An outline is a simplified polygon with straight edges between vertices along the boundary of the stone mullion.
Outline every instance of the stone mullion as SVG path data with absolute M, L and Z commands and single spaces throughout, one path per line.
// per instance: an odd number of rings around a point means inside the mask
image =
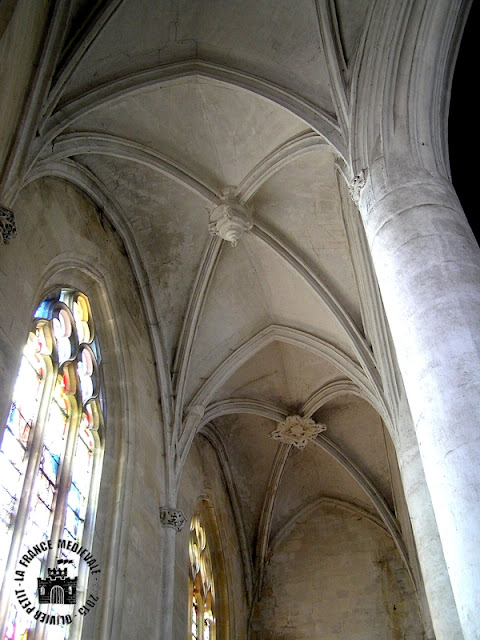
M 59 481 L 57 487 L 54 506 L 53 523 L 50 538 L 52 547 L 48 551 L 46 563 L 46 568 L 54 568 L 58 554 L 58 543 L 61 538 L 66 516 L 66 511 L 72 474 L 72 465 L 81 417 L 81 404 L 79 409 L 76 408 L 76 399 L 72 399 L 71 408 L 70 412 L 71 416 L 68 427 L 68 432 L 64 455 L 62 461 Z M 47 625 L 43 624 L 37 625 L 34 636 L 36 640 L 44 640 L 47 630 Z

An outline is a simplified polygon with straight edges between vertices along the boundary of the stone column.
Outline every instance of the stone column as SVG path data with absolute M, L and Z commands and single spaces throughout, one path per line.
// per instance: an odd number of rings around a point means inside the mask
M 464 635 L 467 640 L 478 640 L 480 627 L 480 251 L 451 184 L 444 179 L 413 168 L 408 160 L 392 162 L 388 176 L 382 157 L 369 168 L 364 187 L 360 189 L 359 204 L 412 415 L 423 465 L 453 591 Z
M 426 481 L 417 441 L 414 431 L 409 408 L 403 395 L 399 409 L 397 427 L 399 432 L 395 438 L 395 445 L 403 487 L 425 590 L 419 593 L 423 613 L 425 608 L 424 593 L 426 597 L 429 614 L 424 615 L 427 635 L 425 640 L 465 640 L 462 631 L 447 569 L 430 496 Z
M 182 530 L 186 520 L 182 511 L 171 507 L 160 507 L 161 536 L 163 569 L 162 580 L 162 584 L 159 590 L 160 600 L 160 626 L 158 638 L 162 640 L 172 639 L 174 599 L 175 563 L 175 552 L 176 534 Z

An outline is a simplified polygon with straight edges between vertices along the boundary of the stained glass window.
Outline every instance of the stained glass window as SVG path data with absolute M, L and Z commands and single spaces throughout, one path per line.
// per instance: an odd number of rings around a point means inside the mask
M 99 367 L 101 358 L 88 298 L 84 294 L 63 288 L 42 302 L 34 314 L 33 326 L 24 349 L 7 422 L 3 433 L 0 450 L 0 572 L 4 575 L 2 593 L 12 593 L 14 573 L 18 560 L 29 546 L 48 539 L 55 543 L 59 538 L 70 539 L 81 545 L 87 520 L 93 475 L 101 470 L 95 463 L 103 436 L 103 419 Z M 49 629 L 31 619 L 12 597 L 8 603 L 4 597 L 0 614 L 0 637 L 4 640 L 65 639 L 69 637 L 69 627 Z M 45 553 L 36 557 L 29 565 L 28 575 L 34 580 L 43 573 L 47 558 Z
M 201 522 L 199 515 L 195 515 L 192 519 L 190 527 L 189 549 L 191 596 L 190 600 L 191 614 L 191 621 L 190 640 L 215 640 L 215 624 L 214 609 L 215 589 L 212 562 L 210 550 L 205 529 Z

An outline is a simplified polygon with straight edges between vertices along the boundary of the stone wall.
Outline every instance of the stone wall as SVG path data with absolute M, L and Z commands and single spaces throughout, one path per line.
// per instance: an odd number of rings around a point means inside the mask
M 186 463 L 179 491 L 179 504 L 186 516 L 187 522 L 181 533 L 177 535 L 174 619 L 174 640 L 185 640 L 188 627 L 188 583 L 189 561 L 188 554 L 189 524 L 193 514 L 200 508 L 210 522 L 206 523 L 210 531 L 209 542 L 212 552 L 212 562 L 216 580 L 217 622 L 217 640 L 245 640 L 247 636 L 247 603 L 245 574 L 242 562 L 241 552 L 229 495 L 217 453 L 207 439 L 200 435 L 194 441 Z
M 102 567 L 102 589 L 98 605 L 85 619 L 84 637 L 155 637 L 158 597 L 155 587 L 139 589 L 139 576 L 144 584 L 154 585 L 159 583 L 160 565 L 158 543 L 159 513 L 163 480 L 161 475 L 162 443 L 157 384 L 148 334 L 138 293 L 123 244 L 116 233 L 99 211 L 74 188 L 63 181 L 49 179 L 36 181 L 25 188 L 14 205 L 18 234 L 0 253 L 0 371 L 2 378 L 0 410 L 3 423 L 9 408 L 11 395 L 23 348 L 36 306 L 51 289 L 60 285 L 77 288 L 89 296 L 102 355 L 106 408 L 105 452 L 93 544 L 93 551 Z
M 309 640 L 315 638 L 326 640 L 423 640 L 423 631 L 413 586 L 390 536 L 376 524 L 359 514 L 339 506 L 322 504 L 309 516 L 298 521 L 293 529 L 282 539 L 274 550 L 267 567 L 263 591 L 254 613 L 251 640 Z

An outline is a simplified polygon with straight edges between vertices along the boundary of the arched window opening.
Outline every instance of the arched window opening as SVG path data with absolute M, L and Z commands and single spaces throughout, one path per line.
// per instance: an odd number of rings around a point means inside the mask
M 205 529 L 200 520 L 199 515 L 195 515 L 192 519 L 190 526 L 189 553 L 190 563 L 190 640 L 215 640 L 216 636 L 215 601 L 215 586 L 210 549 Z
M 35 621 L 19 604 L 13 595 L 15 570 L 18 562 L 29 547 L 50 541 L 46 551 L 38 555 L 29 563 L 25 586 L 26 592 L 37 593 L 36 581 L 55 565 L 59 540 L 86 545 L 91 543 L 94 520 L 94 502 L 102 461 L 103 419 L 99 348 L 88 298 L 83 293 L 62 288 L 44 300 L 36 310 L 32 327 L 25 346 L 0 449 L 0 575 L 4 575 L 0 607 L 1 640 L 23 640 L 36 638 L 62 640 L 73 636 L 70 625 L 49 628 Z M 62 603 L 64 598 L 55 591 L 52 602 Z M 53 604 L 48 613 L 64 615 L 65 609 L 57 611 Z

